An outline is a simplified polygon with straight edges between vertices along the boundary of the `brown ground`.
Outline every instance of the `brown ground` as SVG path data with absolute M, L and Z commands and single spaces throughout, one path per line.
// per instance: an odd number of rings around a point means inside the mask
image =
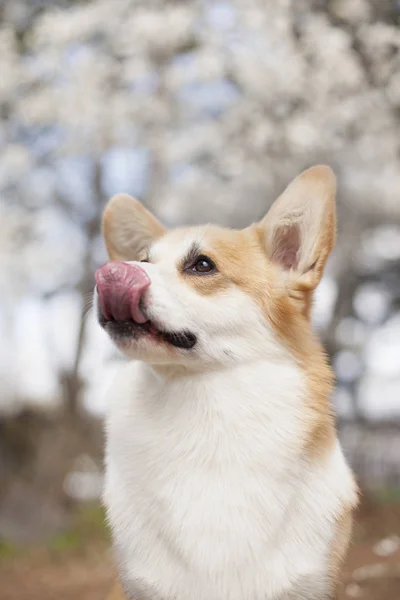
M 103 536 L 97 536 L 82 548 L 73 543 L 75 538 L 61 540 L 51 549 L 41 549 L 22 555 L 0 559 L 0 600 L 101 600 L 105 599 L 113 579 L 113 570 L 108 551 L 108 544 Z M 348 600 L 352 598 L 359 598 L 363 600 L 400 600 L 400 504 L 390 504 L 378 505 L 365 500 L 357 516 L 354 540 L 345 569 L 343 589 L 339 600 Z M 386 556 L 377 554 L 376 544 L 388 538 Z

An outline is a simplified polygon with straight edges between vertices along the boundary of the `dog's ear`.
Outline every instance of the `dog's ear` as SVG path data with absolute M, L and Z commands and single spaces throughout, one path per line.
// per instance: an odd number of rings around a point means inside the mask
M 276 201 L 260 224 L 267 254 L 269 258 L 279 266 L 288 286 L 299 292 L 310 292 L 314 290 L 321 278 L 326 261 L 334 245 L 336 229 L 335 203 L 336 179 L 332 170 L 326 166 L 315 166 L 303 172 L 295 179 L 290 184 Z
M 166 231 L 156 218 L 137 200 L 127 194 L 118 194 L 111 199 L 107 205 L 103 214 L 102 229 L 105 242 L 109 256 L 113 260 L 121 260 L 130 261 L 139 260 L 154 240 L 162 236 Z

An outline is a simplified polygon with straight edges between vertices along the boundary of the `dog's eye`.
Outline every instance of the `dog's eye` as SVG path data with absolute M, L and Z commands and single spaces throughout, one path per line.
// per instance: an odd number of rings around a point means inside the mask
M 192 268 L 192 271 L 203 274 L 204 273 L 210 273 L 215 271 L 216 270 L 216 266 L 214 262 L 209 258 L 205 256 L 199 256 Z

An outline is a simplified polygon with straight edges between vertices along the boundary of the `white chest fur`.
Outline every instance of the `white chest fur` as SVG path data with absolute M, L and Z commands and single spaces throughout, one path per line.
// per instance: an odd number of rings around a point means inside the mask
M 143 364 L 130 364 L 119 374 L 115 388 L 110 391 L 109 404 L 106 486 L 104 495 L 124 581 L 128 590 L 139 600 L 279 600 L 288 598 L 304 578 L 310 577 L 320 582 L 318 599 L 326 598 L 325 564 L 334 533 L 334 522 L 343 505 L 353 495 L 353 483 L 338 443 L 324 464 L 312 464 L 303 457 L 305 383 L 299 369 L 291 363 L 261 363 L 236 367 L 232 370 L 164 380 Z

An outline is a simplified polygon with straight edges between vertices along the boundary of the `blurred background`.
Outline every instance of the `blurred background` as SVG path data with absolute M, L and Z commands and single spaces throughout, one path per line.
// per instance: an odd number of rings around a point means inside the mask
M 343 598 L 398 599 L 400 595 L 400 4 L 399 0 L 146 0 L 0 0 L 0 599 L 103 599 L 113 575 L 101 508 L 104 391 L 120 360 L 89 312 L 94 270 L 107 259 L 99 230 L 102 210 L 110 195 L 123 191 L 137 196 L 168 226 L 211 221 L 238 228 L 260 218 L 291 178 L 314 163 L 329 163 L 338 174 L 338 244 L 317 294 L 313 319 L 328 351 L 337 376 L 337 391 L 333 399 L 343 446 L 364 492 L 345 578 Z

